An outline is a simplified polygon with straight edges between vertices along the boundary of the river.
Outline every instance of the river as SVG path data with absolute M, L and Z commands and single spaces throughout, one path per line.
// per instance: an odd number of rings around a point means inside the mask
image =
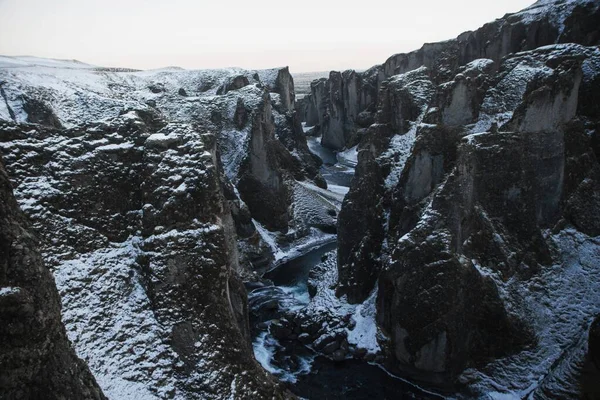
M 310 301 L 307 284 L 310 269 L 321 261 L 323 256 L 337 247 L 337 243 L 334 241 L 319 245 L 281 264 L 264 275 L 265 281 L 270 283 L 248 283 L 250 315 L 255 356 L 264 367 L 288 385 L 290 391 L 303 398 L 312 399 L 418 399 L 439 397 L 425 391 L 407 381 L 392 375 L 376 364 L 351 359 L 335 362 L 319 354 L 295 340 L 278 340 L 269 333 L 269 325 L 285 312 L 300 312 Z M 318 138 L 308 137 L 309 149 L 323 160 L 321 172 L 328 184 L 329 190 L 335 193 L 347 194 L 356 164 L 356 149 L 336 154 L 320 145 Z

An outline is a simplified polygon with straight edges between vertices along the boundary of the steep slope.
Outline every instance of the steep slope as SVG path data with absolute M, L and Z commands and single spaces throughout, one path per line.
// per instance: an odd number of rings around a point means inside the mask
M 313 110 L 307 109 L 307 125 L 316 124 L 326 145 L 339 149 L 359 143 L 357 171 L 338 218 L 337 296 L 367 309 L 376 295 L 378 327 L 386 339 L 379 342 L 393 367 L 417 378 L 439 384 L 455 383 L 465 396 L 542 396 L 555 392 L 574 399 L 584 394 L 579 384 L 586 343 L 586 331 L 600 304 L 598 274 L 600 265 L 598 212 L 599 174 L 598 150 L 600 53 L 598 47 L 599 2 L 539 2 L 525 11 L 507 16 L 455 40 L 424 46 L 420 51 L 391 57 L 386 63 L 361 74 L 350 71 L 330 74 L 330 79 L 313 82 Z
M 60 299 L 50 271 L 46 268 L 37 248 L 36 240 L 30 231 L 30 227 L 17 204 L 2 160 L 0 159 L 0 318 L 2 322 L 0 329 L 0 379 L 1 397 L 6 399 L 31 398 L 61 399 L 65 398 L 96 399 L 105 399 L 104 395 L 84 362 L 77 358 L 68 340 L 61 318 Z
M 355 146 L 371 124 L 380 101 L 379 95 L 382 82 L 391 77 L 425 66 L 432 72 L 432 78 L 436 84 L 451 80 L 456 74 L 458 68 L 476 59 L 491 59 L 497 65 L 506 55 L 556 43 L 578 43 L 589 46 L 597 44 L 599 40 L 597 26 L 600 15 L 597 0 L 559 1 L 540 1 L 520 12 L 509 14 L 474 31 L 465 32 L 454 39 L 443 42 L 426 44 L 418 50 L 409 53 L 393 55 L 381 65 L 377 65 L 364 72 L 358 73 L 352 70 L 341 72 L 332 71 L 328 79 L 324 78 L 311 83 L 311 92 L 304 101 L 302 120 L 309 126 L 316 126 L 325 146 L 338 150 Z
M 109 398 L 283 398 L 286 391 L 254 361 L 248 328 L 247 295 L 240 279 L 274 259 L 273 250 L 263 239 L 279 238 L 282 243 L 312 240 L 310 225 L 319 223 L 335 227 L 335 219 L 315 222 L 296 217 L 295 187 L 319 174 L 293 111 L 293 81 L 287 69 L 263 71 L 193 71 L 171 70 L 148 71 L 111 70 L 76 64 L 5 58 L 0 74 L 5 109 L 0 127 L 0 143 L 19 201 L 41 239 L 42 254 L 54 270 L 63 305 L 63 319 L 78 354 L 87 361 L 102 388 Z M 274 212 L 264 213 L 265 202 L 271 205 Z

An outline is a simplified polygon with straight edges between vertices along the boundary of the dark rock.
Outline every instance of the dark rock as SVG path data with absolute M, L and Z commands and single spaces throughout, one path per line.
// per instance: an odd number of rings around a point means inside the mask
M 593 2 L 576 4 L 572 12 L 567 17 L 564 22 L 564 28 L 559 38 L 559 43 L 579 43 L 588 46 L 598 45 L 600 42 L 600 33 L 597 24 L 600 19 L 600 8 Z
M 325 354 L 329 355 L 331 354 L 335 351 L 339 349 L 340 345 L 341 344 L 337 341 L 333 341 L 322 347 L 321 351 Z
M 548 44 L 559 36 L 548 15 L 531 23 L 522 21 L 522 15 L 514 15 L 448 42 L 426 45 L 420 51 L 391 57 L 380 70 L 366 71 L 362 78 L 379 75 L 375 122 L 360 141 L 357 171 L 339 216 L 337 295 L 347 295 L 350 302 L 363 302 L 378 281 L 377 322 L 391 343 L 391 356 L 402 370 L 419 373 L 423 379 L 452 381 L 466 368 L 480 368 L 491 360 L 537 347 L 536 326 L 514 306 L 522 301 L 498 288 L 511 279 L 525 286 L 553 265 L 562 262 L 546 229 L 574 229 L 589 235 L 598 235 L 598 199 L 597 122 L 600 115 L 594 107 L 598 53 L 593 49 L 571 44 L 545 47 L 515 54 L 511 52 Z M 317 84 L 324 88 L 322 99 L 335 92 L 335 98 L 322 107 L 332 116 L 331 108 L 348 101 L 339 90 L 340 75 L 331 74 L 332 79 Z M 336 120 L 336 141 L 355 129 L 358 118 Z M 486 51 L 476 50 L 482 37 L 489 38 Z M 373 110 L 374 105 L 360 104 L 360 108 Z M 359 98 L 361 90 L 347 98 Z
M 381 101 L 379 96 L 381 83 L 392 76 L 405 73 L 423 66 L 431 70 L 433 79 L 437 83 L 451 81 L 461 67 L 474 60 L 486 58 L 498 63 L 507 55 L 559 42 L 563 43 L 572 42 L 590 46 L 598 43 L 600 36 L 598 27 L 599 9 L 595 3 L 580 4 L 574 2 L 566 5 L 544 8 L 536 3 L 532 8 L 540 8 L 540 17 L 530 20 L 528 12 L 509 14 L 476 30 L 463 33 L 455 39 L 437 43 L 428 43 L 416 51 L 392 56 L 381 65 L 377 65 L 361 73 L 350 71 L 342 73 L 332 71 L 328 79 L 322 78 L 311 83 L 311 93 L 304 99 L 305 107 L 304 121 L 310 126 L 318 126 L 323 136 L 323 144 L 338 150 L 352 146 L 346 141 L 351 139 L 359 126 L 366 126 L 367 122 L 361 113 L 377 106 Z M 564 31 L 553 14 L 559 12 L 565 19 Z M 457 87 L 458 93 L 468 90 L 468 86 Z M 469 111 L 462 116 L 468 117 Z
M 383 240 L 382 204 L 380 200 L 383 194 L 384 180 L 384 174 L 371 151 L 359 147 L 358 163 L 349 193 L 345 197 L 338 219 L 338 265 L 340 286 L 337 295 L 347 294 L 349 302 L 359 302 L 365 299 L 371 290 L 377 278 L 380 266 L 377 260 L 372 258 L 371 254 L 379 254 Z M 378 132 L 374 131 L 372 135 L 383 136 Z
M 327 95 L 329 90 L 328 87 L 328 81 L 326 78 L 322 78 L 311 82 L 311 94 L 305 98 L 307 103 L 305 114 L 303 115 L 303 119 L 308 126 L 318 126 L 322 123 L 322 119 L 326 114 Z
M 256 324 L 256 328 L 262 331 L 267 330 L 269 326 L 269 323 L 267 322 L 263 322 Z
M 353 351 L 355 357 L 360 359 L 364 358 L 367 354 L 368 353 L 367 349 L 361 348 L 357 348 Z
M 382 84 L 380 97 L 381 101 L 377 113 L 377 123 L 371 127 L 359 146 L 358 163 L 350 190 L 345 199 L 338 218 L 338 265 L 340 286 L 337 295 L 347 294 L 349 302 L 359 302 L 364 300 L 371 291 L 379 273 L 380 263 L 371 255 L 380 253 L 384 233 L 382 220 L 385 191 L 385 176 L 390 173 L 390 165 L 378 158 L 388 146 L 391 138 L 394 134 L 404 135 L 422 112 L 434 95 L 434 87 L 429 78 L 429 72 L 424 67 L 408 74 L 393 77 Z
M 242 98 L 238 98 L 237 104 L 234 116 L 234 122 L 235 124 L 238 129 L 243 129 L 246 125 L 248 121 L 249 115 L 249 113 L 245 106 Z
M 332 360 L 335 362 L 339 362 L 343 361 L 346 357 L 346 351 L 339 349 L 338 349 L 331 354 Z
M 281 164 L 290 166 L 294 162 L 280 141 L 275 138 L 274 133 L 275 128 L 271 119 L 271 108 L 268 93 L 264 92 L 261 106 L 256 110 L 252 120 L 252 128 L 249 155 L 242 164 L 240 174 L 240 179 L 238 187 L 242 200 L 247 204 L 253 216 L 271 230 L 287 231 L 289 218 L 288 209 L 291 201 L 289 189 L 285 181 L 285 170 Z
M 316 340 L 313 342 L 313 346 L 316 350 L 321 351 L 328 345 L 336 342 L 336 338 L 335 334 L 326 334 L 321 336 Z M 332 351 L 338 348 L 339 347 L 339 343 L 333 345 L 333 347 L 335 347 Z
M 231 78 L 227 78 L 226 82 L 221 85 L 218 89 L 216 93 L 218 95 L 224 95 L 233 90 L 238 90 L 248 85 L 249 85 L 249 81 L 247 77 L 243 75 L 239 75 Z
M 596 366 L 596 368 L 600 370 L 600 315 L 594 319 L 594 320 L 590 327 L 589 335 L 589 339 L 588 352 L 592 360 Z
M 376 360 L 376 355 L 372 353 L 367 353 L 361 358 L 366 362 L 372 362 Z
M 323 189 L 327 189 L 327 183 L 323 176 L 319 173 L 318 174 L 317 173 L 313 179 L 313 180 L 317 186 Z
M 188 95 L 185 89 L 184 88 L 180 88 L 178 91 L 178 93 L 180 96 L 187 97 Z
M 27 113 L 27 121 L 31 123 L 43 125 L 55 128 L 61 128 L 62 126 L 58 118 L 55 114 L 51 107 L 41 100 L 33 98 L 23 95 L 22 98 L 24 111 Z
M 302 344 L 306 345 L 312 342 L 312 340 L 311 336 L 307 333 L 303 333 L 299 335 L 298 334 L 298 339 Z
M 295 108 L 295 94 L 293 78 L 289 71 L 289 67 L 285 67 L 277 70 L 277 74 L 274 81 L 270 82 L 264 82 L 269 91 L 279 94 L 282 105 L 285 111 L 292 112 Z
M 61 320 L 60 301 L 53 278 L 49 270 L 45 267 L 37 248 L 36 240 L 29 231 L 29 224 L 17 206 L 2 160 L 0 159 L 0 268 L 0 315 L 2 322 L 0 329 L 0 358 L 2 362 L 0 368 L 0 384 L 3 398 L 11 399 L 24 398 L 64 398 L 101 399 L 105 398 L 85 363 L 76 356 L 68 340 Z
M 290 339 L 290 337 L 293 333 L 293 330 L 288 327 L 284 320 L 279 320 L 277 321 L 273 321 L 270 326 L 269 331 L 275 338 L 280 339 Z
M 119 83 L 118 91 L 106 90 L 104 97 L 79 87 L 77 96 L 62 101 L 63 90 L 70 90 L 71 81 L 58 89 L 55 97 L 42 83 L 34 85 L 22 79 L 19 71 L 1 72 L 3 91 L 22 116 L 26 115 L 16 96 L 23 93 L 42 102 L 74 128 L 57 127 L 50 123 L 18 124 L 7 113 L 0 126 L 0 140 L 24 140 L 16 146 L 2 146 L 16 188 L 38 235 L 44 256 L 63 279 L 60 289 L 64 297 L 65 324 L 83 329 L 74 339 L 74 347 L 91 355 L 90 366 L 104 383 L 108 377 L 135 376 L 136 382 L 161 397 L 170 397 L 175 387 L 182 396 L 221 397 L 230 395 L 232 379 L 258 397 L 282 398 L 284 391 L 253 359 L 249 334 L 247 294 L 239 276 L 253 276 L 249 268 L 269 265 L 274 255 L 255 228 L 253 220 L 266 221 L 265 227 L 287 229 L 292 201 L 289 195 L 295 179 L 303 180 L 318 172 L 317 161 L 309 155 L 303 160 L 301 125 L 290 109 L 284 115 L 271 108 L 270 94 L 252 85 L 207 101 L 190 102 L 175 93 L 165 93 L 160 83 L 148 107 L 134 106 L 145 103 L 145 95 L 128 82 Z M 216 89 L 224 82 L 224 74 L 207 72 L 181 81 L 187 94 Z M 217 377 L 208 388 L 195 372 L 199 357 L 208 350 L 215 356 L 203 361 L 205 368 Z M 274 131 L 284 132 L 287 127 L 295 150 L 293 156 Z M 112 72 L 104 71 L 98 81 L 113 90 Z M 264 307 L 274 315 L 280 312 L 277 300 Z M 68 108 L 82 97 L 87 107 Z M 292 82 L 282 83 L 289 96 L 293 95 Z M 47 190 L 28 190 L 41 181 Z M 82 303 L 91 309 L 87 313 L 76 310 Z M 82 268 L 68 269 L 71 262 Z M 120 346 L 107 346 L 112 340 Z M 118 328 L 115 310 L 119 310 Z
M 149 85 L 148 88 L 152 93 L 156 94 L 161 93 L 165 91 L 164 87 L 160 84 L 151 84 L 153 85 Z

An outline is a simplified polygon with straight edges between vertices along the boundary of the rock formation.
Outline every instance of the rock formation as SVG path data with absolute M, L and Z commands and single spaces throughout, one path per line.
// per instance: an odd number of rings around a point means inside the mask
M 30 230 L 29 224 L 17 205 L 2 159 L 0 159 L 0 316 L 2 322 L 0 329 L 0 390 L 2 399 L 35 399 L 39 398 L 52 399 L 76 398 L 85 399 L 105 399 L 104 395 L 84 362 L 77 357 L 70 344 L 61 320 L 61 309 L 59 296 L 51 273 L 46 267 L 37 249 L 37 242 Z
M 491 59 L 497 66 L 506 55 L 556 43 L 579 43 L 590 46 L 598 43 L 597 22 L 599 17 L 597 5 L 594 1 L 550 2 L 539 1 L 520 13 L 509 14 L 474 31 L 465 32 L 454 39 L 443 42 L 426 44 L 418 50 L 409 53 L 393 55 L 381 65 L 377 65 L 362 73 L 347 71 L 341 73 L 332 71 L 329 78 L 313 82 L 303 117 L 308 126 L 317 126 L 322 138 L 323 144 L 336 150 L 352 147 L 356 144 L 365 126 L 366 113 L 374 113 L 380 100 L 379 95 L 382 82 L 391 77 L 425 66 L 432 71 L 434 81 L 438 84 L 452 79 L 456 74 L 458 68 L 476 59 Z
M 599 165 L 597 156 L 599 49 L 598 23 L 575 27 L 574 17 L 598 21 L 598 2 L 540 2 L 523 12 L 512 14 L 451 41 L 427 45 L 413 53 L 393 56 L 384 64 L 360 74 L 332 72 L 328 80 L 315 81 L 305 116 L 308 125 L 317 124 L 323 143 L 338 150 L 359 143 L 357 172 L 338 218 L 338 296 L 345 295 L 349 302 L 360 303 L 377 291 L 377 323 L 387 338 L 388 355 L 399 369 L 431 382 L 447 383 L 457 379 L 475 396 L 509 383 L 520 396 L 527 394 L 530 381 L 519 376 L 517 364 L 524 363 L 569 381 L 577 369 L 569 368 L 583 353 L 579 321 L 595 312 L 597 280 L 581 286 L 571 284 L 571 270 L 588 277 L 597 272 L 597 221 Z M 535 304 L 545 304 L 549 316 L 565 312 L 563 302 L 572 302 L 578 310 L 557 326 L 534 313 Z M 579 349 L 566 361 L 562 352 L 546 350 L 556 341 Z M 374 122 L 366 129 L 356 121 L 367 121 L 366 112 Z M 549 359 L 558 361 L 560 367 L 543 365 Z M 570 257 L 578 252 L 586 253 L 576 261 Z M 561 386 L 548 380 L 546 388 Z M 543 287 L 556 287 L 551 294 Z
M 589 338 L 589 343 L 588 348 L 589 356 L 596 367 L 600 372 L 600 317 L 596 317 L 590 327 Z
M 310 155 L 294 110 L 293 81 L 287 69 L 263 71 L 163 71 L 145 76 L 130 72 L 98 72 L 85 66 L 70 70 L 52 69 L 52 77 L 41 81 L 35 77 L 45 71 L 43 66 L 1 71 L 5 96 L 0 111 L 0 144 L 19 201 L 41 240 L 42 257 L 52 266 L 62 300 L 64 324 L 78 354 L 87 361 L 101 388 L 111 398 L 284 398 L 290 394 L 254 360 L 248 325 L 247 295 L 241 279 L 273 259 L 272 237 L 291 242 L 302 235 L 304 224 L 319 224 L 297 217 L 296 186 L 317 187 L 308 179 L 317 177 L 316 160 Z M 28 106 L 32 98 L 50 111 L 32 121 Z M 169 74 L 172 79 L 163 81 L 160 74 Z M 93 91 L 87 86 L 91 80 L 96 85 Z M 225 86 L 226 94 L 215 94 Z M 293 235 L 284 234 L 291 227 Z
M 0 347 L 0 382 L 12 398 L 75 395 L 79 398 L 155 399 L 289 398 L 286 388 L 263 369 L 252 354 L 246 289 L 242 283 L 295 249 L 338 236 L 338 254 L 327 254 L 308 277 L 313 301 L 300 312 L 291 310 L 268 328 L 271 335 L 303 343 L 339 362 L 349 357 L 385 363 L 386 367 L 467 397 L 574 398 L 595 392 L 583 383 L 588 362 L 598 363 L 597 319 L 586 331 L 600 304 L 600 138 L 600 4 L 596 1 L 543 1 L 446 42 L 427 44 L 415 52 L 395 55 L 365 72 L 335 72 L 310 84 L 310 94 L 298 103 L 289 69 L 198 71 L 171 69 L 147 72 L 55 63 L 52 68 L 19 58 L 11 68 L 0 68 L 0 148 L 9 176 L 0 167 L 0 232 L 5 263 L 0 276 L 0 312 L 9 323 L 0 329 L 8 346 Z M 349 194 L 327 192 L 319 168 L 321 161 L 309 151 L 301 122 L 329 148 L 359 155 Z M 9 178 L 17 201 L 41 242 L 36 243 L 10 192 Z M 58 293 L 42 261 L 52 269 Z

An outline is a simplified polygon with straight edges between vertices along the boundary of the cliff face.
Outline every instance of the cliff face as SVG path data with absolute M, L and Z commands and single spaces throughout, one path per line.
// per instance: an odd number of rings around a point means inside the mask
M 220 398 L 238 385 L 249 387 L 264 396 L 281 396 L 282 392 L 253 359 L 247 324 L 246 292 L 241 282 L 235 225 L 230 207 L 224 196 L 215 135 L 200 132 L 186 124 L 167 123 L 156 133 L 150 134 L 141 120 L 130 114 L 125 118 L 100 127 L 90 127 L 78 132 L 50 132 L 38 127 L 25 127 L 28 134 L 37 136 L 39 142 L 28 136 L 27 143 L 45 148 L 50 136 L 55 139 L 52 158 L 61 166 L 50 173 L 46 165 L 18 164 L 14 153 L 7 156 L 20 179 L 20 198 L 43 241 L 45 258 L 54 264 L 56 278 L 62 294 L 65 324 L 79 354 L 87 360 L 103 388 L 111 397 L 122 398 L 143 393 L 149 397 L 185 397 Z M 123 137 L 112 137 L 109 144 L 94 144 L 94 137 L 105 137 L 121 130 Z M 3 130 L 19 131 L 22 127 L 4 126 Z M 12 142 L 13 150 L 24 144 Z M 28 156 L 41 156 L 34 150 Z
M 599 39 L 595 25 L 600 17 L 597 5 L 595 1 L 549 2 L 540 1 L 523 11 L 513 14 L 509 14 L 474 31 L 465 32 L 454 39 L 443 42 L 426 44 L 421 49 L 408 53 L 391 56 L 386 62 L 361 73 L 346 71 L 342 73 L 332 71 L 328 80 L 314 81 L 310 94 L 306 99 L 306 109 L 303 119 L 310 126 L 317 126 L 324 145 L 339 150 L 356 145 L 368 126 L 369 114 L 373 114 L 378 106 L 381 83 L 389 78 L 425 66 L 431 71 L 432 78 L 438 84 L 452 79 L 456 74 L 458 68 L 476 59 L 491 59 L 497 66 L 506 55 L 528 50 L 555 43 L 579 43 L 585 45 L 596 45 Z
M 576 56 L 584 51 L 575 50 L 572 59 L 566 59 L 544 78 L 529 83 L 521 108 L 517 108 L 507 131 L 472 134 L 447 145 L 456 146 L 456 150 L 424 144 L 428 135 L 443 135 L 444 131 L 417 133 L 423 147 L 415 145 L 394 196 L 402 200 L 392 204 L 390 223 L 393 247 L 389 264 L 385 264 L 380 278 L 379 321 L 392 338 L 398 359 L 419 369 L 455 374 L 478 361 L 511 353 L 533 340 L 519 314 L 510 314 L 495 284 L 485 277 L 485 268 L 505 280 L 515 276 L 526 281 L 544 265 L 551 265 L 553 261 L 550 245 L 543 236 L 542 229 L 554 226 L 563 212 L 560 206 L 561 198 L 569 198 L 573 193 L 563 193 L 564 176 L 572 172 L 565 168 L 566 152 L 563 125 L 575 115 L 581 72 Z M 419 223 L 411 224 L 413 215 L 400 204 L 414 205 L 429 196 L 430 203 L 421 211 Z M 456 152 L 456 161 L 452 169 L 444 169 L 444 153 Z M 573 182 L 567 177 L 567 185 L 576 186 L 584 179 L 578 175 Z M 578 158 L 589 156 L 589 147 L 586 153 L 571 155 Z M 448 118 L 455 122 L 455 115 Z
M 19 203 L 39 236 L 43 259 L 52 266 L 63 305 L 63 320 L 78 355 L 86 360 L 104 392 L 111 398 L 282 398 L 288 396 L 284 388 L 262 369 L 253 356 L 248 325 L 247 295 L 241 280 L 273 258 L 273 248 L 264 241 L 278 236 L 288 243 L 301 235 L 299 227 L 309 223 L 295 217 L 296 200 L 293 194 L 300 181 L 307 186 L 318 173 L 315 160 L 310 155 L 293 108 L 293 81 L 287 69 L 263 71 L 201 71 L 117 72 L 88 67 L 47 69 L 39 64 L 21 68 L 1 70 L 4 95 L 0 109 L 0 143 Z M 32 117 L 31 98 L 43 111 Z M 292 227 L 294 235 L 284 235 Z
M 373 125 L 361 130 L 356 174 L 340 213 L 338 223 L 338 295 L 346 295 L 350 302 L 361 303 L 377 293 L 377 323 L 387 339 L 387 354 L 400 369 L 432 382 L 458 381 L 468 386 L 470 396 L 497 391 L 519 395 L 557 393 L 580 396 L 578 381 L 585 351 L 585 333 L 581 327 L 588 325 L 598 305 L 598 281 L 579 282 L 579 277 L 598 274 L 598 154 L 597 149 L 599 114 L 596 106 L 600 71 L 598 48 L 569 43 L 546 46 L 549 42 L 575 40 L 591 45 L 598 39 L 597 24 L 585 33 L 574 34 L 573 15 L 584 14 L 583 20 L 598 18 L 598 3 L 544 3 L 487 25 L 479 31 L 461 35 L 457 40 L 425 46 L 417 52 L 392 57 L 385 65 L 363 73 L 363 77 L 380 70 Z M 520 376 L 519 366 L 527 365 L 543 382 L 531 389 L 532 378 Z M 548 350 L 558 343 L 572 350 Z M 558 20 L 564 22 L 559 31 L 553 28 Z M 476 46 L 485 37 L 485 51 Z M 319 82 L 325 88 L 331 80 Z M 338 147 L 353 145 L 352 140 Z
M 68 340 L 61 319 L 60 299 L 52 275 L 46 267 L 37 249 L 37 243 L 24 216 L 21 212 L 13 195 L 11 186 L 2 161 L 0 161 L 0 316 L 2 323 L 0 330 L 0 386 L 2 390 L 2 398 L 10 399 L 33 398 L 59 399 L 64 398 L 101 399 L 105 398 L 85 363 L 76 356 Z

